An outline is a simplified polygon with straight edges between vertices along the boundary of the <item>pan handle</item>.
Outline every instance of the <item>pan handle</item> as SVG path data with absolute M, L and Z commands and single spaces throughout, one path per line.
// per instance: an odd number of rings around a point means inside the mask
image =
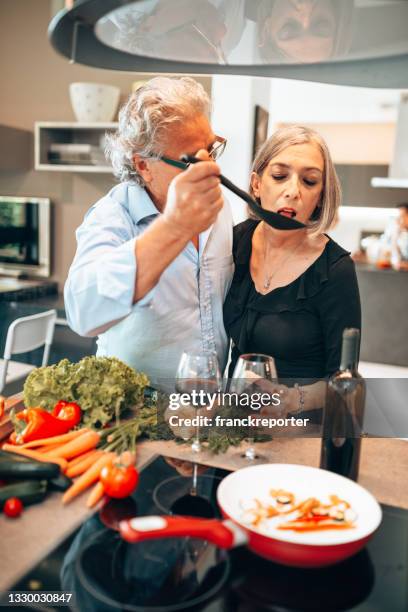
M 134 543 L 150 539 L 157 539 L 165 537 L 172 537 L 187 536 L 205 540 L 210 542 L 221 548 L 229 549 L 240 544 L 246 543 L 247 539 L 247 534 L 230 520 L 221 521 L 214 519 L 206 519 L 178 516 L 145 516 L 125 520 L 120 522 L 119 529 L 122 538 L 131 543 Z

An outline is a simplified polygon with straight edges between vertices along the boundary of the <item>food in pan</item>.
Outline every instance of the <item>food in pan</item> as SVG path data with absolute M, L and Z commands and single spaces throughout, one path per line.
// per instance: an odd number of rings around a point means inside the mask
M 347 501 L 340 498 L 334 494 L 329 495 L 327 500 L 321 500 L 316 497 L 301 498 L 293 493 L 282 489 L 270 489 L 269 498 L 265 500 L 254 499 L 248 503 L 241 502 L 242 511 L 242 521 L 249 526 L 259 529 L 263 532 L 277 529 L 301 532 L 346 529 L 355 528 L 356 514 Z

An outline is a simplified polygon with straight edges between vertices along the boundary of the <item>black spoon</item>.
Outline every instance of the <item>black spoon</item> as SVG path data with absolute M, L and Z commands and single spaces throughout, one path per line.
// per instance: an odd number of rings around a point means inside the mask
M 304 224 L 297 220 L 274 212 L 263 209 L 251 196 L 231 182 L 231 181 L 221 174 L 219 176 L 221 184 L 228 188 L 231 191 L 246 202 L 253 213 L 255 214 L 269 225 L 280 230 L 294 230 L 307 227 Z M 204 161 L 192 156 L 184 154 L 179 158 L 186 163 L 196 163 Z

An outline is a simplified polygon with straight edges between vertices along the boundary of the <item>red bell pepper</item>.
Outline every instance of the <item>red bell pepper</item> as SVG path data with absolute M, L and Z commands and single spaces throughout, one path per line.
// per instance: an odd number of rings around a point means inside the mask
M 25 421 L 26 425 L 24 429 L 16 437 L 16 442 L 21 444 L 35 440 L 65 434 L 80 422 L 81 418 L 81 409 L 76 403 L 66 403 L 62 406 L 59 401 L 52 413 L 38 407 L 26 409 L 20 412 L 16 415 L 16 419 Z
M 82 416 L 82 412 L 80 407 L 77 403 L 73 402 L 69 402 L 64 400 L 60 400 L 54 407 L 52 414 L 53 416 L 70 424 L 70 428 L 74 427 L 80 423 Z

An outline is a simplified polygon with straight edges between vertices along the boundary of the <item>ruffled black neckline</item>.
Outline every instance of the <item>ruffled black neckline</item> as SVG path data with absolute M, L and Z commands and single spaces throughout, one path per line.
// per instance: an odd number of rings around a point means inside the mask
M 251 277 L 249 266 L 252 249 L 252 238 L 259 221 L 250 219 L 234 227 L 234 251 L 235 271 L 231 286 L 224 305 L 224 322 L 226 330 L 233 342 L 231 372 L 239 355 L 246 352 L 261 352 L 274 356 L 279 378 L 320 378 L 335 371 L 340 359 L 339 348 L 344 327 L 359 327 L 359 304 L 354 267 L 347 251 L 341 247 L 329 237 L 321 254 L 300 276 L 287 285 L 272 290 L 266 294 L 258 293 Z M 337 312 L 335 304 L 341 302 L 341 312 Z M 351 301 L 346 307 L 347 295 Z M 346 315 L 349 305 L 351 311 Z
M 248 290 L 250 290 L 251 297 L 250 301 L 253 308 L 256 302 L 256 309 L 260 312 L 270 312 L 273 304 L 273 312 L 280 312 L 284 310 L 296 310 L 302 307 L 302 301 L 312 298 L 321 291 L 324 285 L 329 280 L 330 268 L 340 259 L 350 254 L 329 237 L 324 249 L 321 254 L 302 274 L 287 285 L 276 288 L 265 294 L 259 293 L 256 289 L 250 274 L 249 266 L 252 249 L 252 239 L 254 231 L 260 221 L 249 219 L 234 227 L 234 253 L 235 269 L 234 281 L 240 284 L 246 279 L 247 291 L 240 292 L 240 302 L 248 304 Z

